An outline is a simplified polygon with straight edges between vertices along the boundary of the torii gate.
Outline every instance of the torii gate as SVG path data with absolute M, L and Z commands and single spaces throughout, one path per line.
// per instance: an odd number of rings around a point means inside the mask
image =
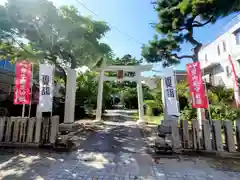
M 102 110 L 102 103 L 103 89 L 103 85 L 104 81 L 114 81 L 118 80 L 123 81 L 133 81 L 137 82 L 138 105 L 139 118 L 138 123 L 140 123 L 144 122 L 144 116 L 143 101 L 142 82 L 144 80 L 146 80 L 146 78 L 141 76 L 141 72 L 148 71 L 149 71 L 152 69 L 153 65 L 137 65 L 135 66 L 108 66 L 99 68 L 98 70 L 100 73 L 98 91 L 97 105 L 96 116 L 96 120 L 101 120 Z M 104 71 L 105 73 L 107 71 L 117 71 L 119 76 L 117 77 L 108 77 L 104 75 Z M 124 72 L 135 72 L 135 76 L 133 77 L 124 77 Z

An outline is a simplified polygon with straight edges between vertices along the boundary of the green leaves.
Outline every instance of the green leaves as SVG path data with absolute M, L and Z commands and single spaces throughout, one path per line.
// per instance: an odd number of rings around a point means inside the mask
M 149 41 L 149 46 L 144 45 L 142 48 L 142 55 L 147 61 L 152 63 L 161 61 L 162 63 L 163 61 L 163 66 L 168 66 L 173 64 L 177 64 L 180 62 L 177 57 L 177 55 L 172 53 L 173 52 L 177 52 L 180 50 L 180 46 L 177 43 L 177 41 L 180 41 L 180 37 L 173 37 L 169 36 L 169 38 L 161 39 L 159 41 L 158 36 L 155 36 L 153 40 L 151 41 Z
M 8 0 L 5 6 L 0 6 L 0 38 L 5 40 L 14 39 L 25 43 L 28 42 L 34 50 L 42 54 L 44 58 L 56 64 L 63 64 L 66 66 L 70 66 L 74 68 L 84 65 L 91 65 L 98 61 L 102 57 L 112 57 L 112 51 L 110 47 L 104 43 L 100 43 L 101 38 L 111 29 L 103 22 L 99 21 L 95 21 L 87 17 L 81 16 L 77 9 L 72 6 L 64 6 L 57 9 L 53 4 L 53 3 L 47 0 Z M 11 45 L 16 46 L 16 43 Z

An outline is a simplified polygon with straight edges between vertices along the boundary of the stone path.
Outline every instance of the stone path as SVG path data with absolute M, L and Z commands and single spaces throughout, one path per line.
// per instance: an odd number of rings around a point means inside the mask
M 17 179 L 22 180 L 42 179 L 51 180 L 132 180 L 136 179 L 153 180 L 234 180 L 240 179 L 240 173 L 211 168 L 207 159 L 191 158 L 173 159 L 161 158 L 158 163 L 153 162 L 151 157 L 146 152 L 145 145 L 141 137 L 139 130 L 134 122 L 128 121 L 130 119 L 122 118 L 114 118 L 110 121 L 105 123 L 106 125 L 105 129 L 101 131 L 92 134 L 87 140 L 83 141 L 79 149 L 75 152 L 58 154 L 53 152 L 40 152 L 26 151 L 14 153 L 2 153 L 0 156 L 0 179 L 7 180 L 13 180 Z

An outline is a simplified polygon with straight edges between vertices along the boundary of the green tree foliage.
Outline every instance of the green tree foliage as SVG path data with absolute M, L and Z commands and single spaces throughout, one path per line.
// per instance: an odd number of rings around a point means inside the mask
M 184 107 L 185 108 L 181 111 L 180 118 L 180 119 L 185 120 L 190 120 L 188 121 L 195 119 L 196 119 L 197 113 L 196 114 L 196 109 L 192 108 L 190 103 L 189 105 Z
M 240 6 L 240 2 L 236 0 L 182 0 L 157 0 L 153 4 L 160 20 L 154 25 L 156 29 L 157 33 L 161 34 L 161 40 L 156 34 L 151 42 L 150 40 L 149 45 L 144 45 L 142 49 L 142 54 L 145 59 L 149 62 L 156 62 L 160 61 L 163 62 L 163 66 L 168 66 L 172 64 L 177 64 L 183 59 L 191 59 L 194 61 L 198 61 L 198 53 L 202 47 L 202 43 L 198 41 L 194 35 L 194 31 L 196 28 L 200 28 L 210 23 L 215 23 L 219 19 L 230 14 L 234 13 L 239 11 Z M 193 54 L 180 54 L 181 50 L 181 44 L 185 42 L 190 43 L 193 47 Z
M 9 41 L 10 40 L 14 42 L 14 46 L 22 47 L 24 41 L 28 41 L 32 48 L 37 51 L 39 59 L 46 59 L 60 66 L 70 66 L 72 69 L 83 65 L 92 65 L 102 57 L 108 57 L 112 56 L 111 48 L 106 44 L 100 42 L 101 39 L 110 29 L 105 22 L 95 21 L 87 17 L 82 16 L 74 6 L 63 6 L 58 9 L 53 5 L 53 3 L 47 0 L 8 0 L 5 6 L 0 6 L 0 36 L 1 40 Z
M 156 77 L 155 78 L 156 88 L 151 90 L 150 93 L 152 97 L 153 98 L 146 99 L 149 100 L 154 100 L 156 104 L 156 106 L 160 108 L 161 109 L 163 108 L 162 101 L 162 92 L 161 83 L 161 79 Z
M 214 120 L 230 120 L 232 121 L 240 118 L 240 110 L 227 105 L 210 105 L 211 117 Z
M 221 120 L 227 119 L 230 120 L 234 120 L 240 117 L 240 115 L 239 110 L 231 106 L 234 101 L 234 98 L 233 89 L 229 89 L 219 86 L 207 86 L 208 90 L 208 97 L 210 106 L 211 116 L 212 119 Z M 181 115 L 181 119 L 189 120 L 196 119 L 196 110 L 192 108 L 189 97 L 189 93 L 187 84 L 188 83 L 184 82 L 183 83 L 177 84 L 177 91 L 180 103 Z M 209 120 L 209 113 L 207 109 L 206 114 L 206 115 Z M 184 97 L 185 99 L 184 103 L 183 101 Z M 181 101 L 182 98 L 182 103 Z
M 156 101 L 154 100 L 145 100 L 144 103 L 146 106 L 146 115 L 151 116 L 155 115 L 153 113 L 153 109 L 158 108 L 157 105 Z
M 97 106 L 98 85 L 98 83 L 99 73 L 91 71 L 88 71 L 84 73 L 78 75 L 77 80 L 76 100 L 76 105 L 79 106 L 85 106 L 90 110 L 95 109 Z M 104 83 L 103 100 L 103 107 L 105 107 L 107 102 L 109 102 L 110 96 L 113 90 L 110 83 Z
M 219 86 L 214 86 L 216 87 L 211 87 L 208 92 L 210 94 L 212 94 L 212 96 L 209 96 L 210 103 L 213 104 L 222 104 L 226 105 L 231 104 L 234 100 L 234 94 L 233 89 L 223 87 Z
M 19 49 L 12 45 L 11 43 L 7 42 L 0 41 L 0 60 L 9 59 L 13 60 L 17 57 L 21 57 L 19 50 Z

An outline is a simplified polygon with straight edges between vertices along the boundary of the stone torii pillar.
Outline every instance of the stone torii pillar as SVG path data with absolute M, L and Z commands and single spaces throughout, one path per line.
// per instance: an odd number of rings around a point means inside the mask
M 139 71 L 136 72 L 137 82 L 137 86 L 138 102 L 138 110 L 139 118 L 138 123 L 142 123 L 146 122 L 144 120 L 144 113 L 143 102 L 143 98 L 142 85 L 141 72 Z
M 96 118 L 96 120 L 101 120 L 102 112 L 102 107 L 103 91 L 104 75 L 104 70 L 101 70 L 99 80 L 98 90 L 97 103 Z
M 60 130 L 72 130 L 73 128 L 76 124 L 74 124 L 75 112 L 75 107 L 76 89 L 76 72 L 74 69 L 68 68 L 66 69 L 67 79 L 66 89 L 65 102 L 65 106 L 64 119 L 64 123 L 60 124 Z

